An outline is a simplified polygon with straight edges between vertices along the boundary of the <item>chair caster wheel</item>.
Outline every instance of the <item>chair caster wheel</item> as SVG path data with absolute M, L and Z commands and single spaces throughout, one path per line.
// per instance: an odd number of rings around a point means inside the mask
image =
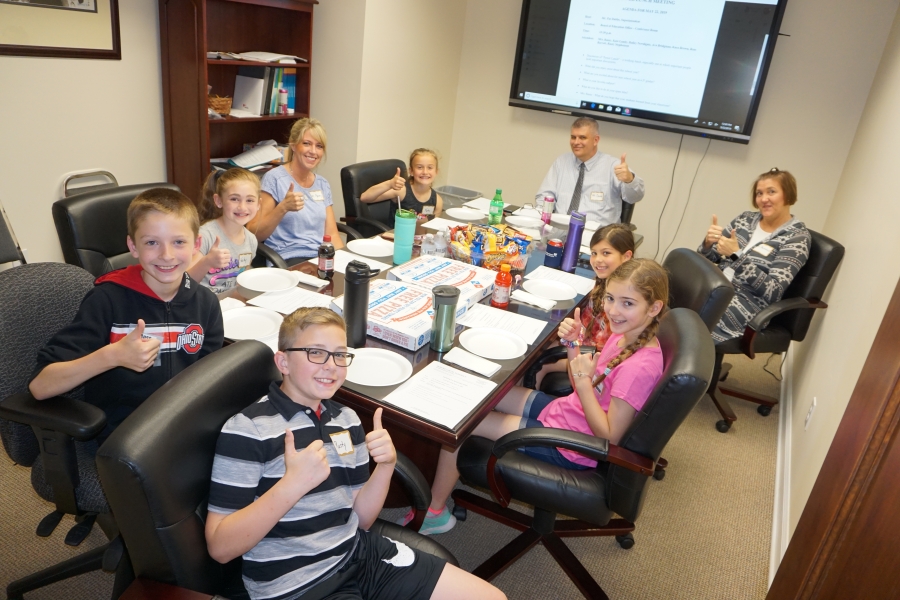
M 453 516 L 460 522 L 465 521 L 467 517 L 467 510 L 464 506 L 454 505 L 452 512 Z
M 634 538 L 632 533 L 628 533 L 620 536 L 616 536 L 616 540 L 619 544 L 621 548 L 626 549 L 631 549 L 635 543 Z
M 655 470 L 653 474 L 653 478 L 658 481 L 660 481 L 664 479 L 666 474 L 666 470 Z
M 725 420 L 721 420 L 716 423 L 716 428 L 719 432 L 724 433 L 728 432 L 731 427 L 731 423 Z
M 757 412 L 761 415 L 765 417 L 770 415 L 772 410 L 772 406 L 763 405 L 759 405 L 757 409 Z

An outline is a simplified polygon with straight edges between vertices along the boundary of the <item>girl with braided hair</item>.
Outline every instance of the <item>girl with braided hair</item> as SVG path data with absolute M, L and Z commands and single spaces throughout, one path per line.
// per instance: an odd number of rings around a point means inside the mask
M 633 257 L 636 249 L 633 233 L 627 225 L 616 223 L 595 231 L 590 240 L 590 264 L 595 276 L 595 285 L 590 294 L 590 303 L 583 311 L 577 308 L 574 313 L 574 318 L 567 318 L 560 325 L 558 332 L 561 344 L 570 348 L 583 345 L 602 348 L 611 334 L 603 308 L 603 304 L 607 279 L 619 266 Z M 544 376 L 549 373 L 566 371 L 568 362 L 565 358 L 556 362 L 545 364 L 537 374 L 535 388 L 539 389 Z
M 669 295 L 667 273 L 657 262 L 646 259 L 633 259 L 622 264 L 607 278 L 603 306 L 612 333 L 601 351 L 583 355 L 577 347 L 569 349 L 568 371 L 575 391 L 567 397 L 555 398 L 541 392 L 522 387 L 514 387 L 474 430 L 474 434 L 495 440 L 510 432 L 527 427 L 550 427 L 572 430 L 618 443 L 663 374 L 663 357 L 655 335 Z M 456 466 L 456 453 L 442 449 L 432 489 L 432 503 L 420 533 L 428 534 L 448 532 L 456 523 L 445 504 L 459 476 Z M 573 469 L 596 468 L 597 462 L 573 452 L 555 448 L 522 448 L 518 450 L 552 464 Z M 413 510 L 400 523 L 404 525 L 412 519 Z

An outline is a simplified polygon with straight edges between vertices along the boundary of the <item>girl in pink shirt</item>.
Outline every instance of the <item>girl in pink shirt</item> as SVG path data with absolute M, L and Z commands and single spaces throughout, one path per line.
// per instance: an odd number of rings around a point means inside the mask
M 600 352 L 582 354 L 577 346 L 568 349 L 568 370 L 574 393 L 562 398 L 553 398 L 541 392 L 517 386 L 512 389 L 474 430 L 473 434 L 495 440 L 510 432 L 527 427 L 553 427 L 577 431 L 618 443 L 662 375 L 664 361 L 655 335 L 669 294 L 667 273 L 657 262 L 646 259 L 632 259 L 619 266 L 607 279 L 603 307 L 612 334 Z M 432 503 L 420 533 L 442 533 L 451 529 L 456 522 L 445 504 L 459 476 L 456 466 L 456 454 L 442 449 L 432 489 Z M 523 448 L 523 452 L 554 464 L 575 469 L 594 468 L 596 462 L 569 451 L 552 448 Z M 410 513 L 404 521 L 412 520 Z
M 633 257 L 635 250 L 635 242 L 633 234 L 629 227 L 623 224 L 612 224 L 597 230 L 590 239 L 590 264 L 596 278 L 594 287 L 590 293 L 590 302 L 583 312 L 577 308 L 573 318 L 566 318 L 560 325 L 558 332 L 561 344 L 566 346 L 579 345 L 594 346 L 598 349 L 603 347 L 611 333 L 603 307 L 607 279 L 620 265 Z M 567 371 L 568 360 L 563 359 L 553 363 L 547 363 L 536 375 L 536 389 L 540 389 L 541 382 L 547 373 Z

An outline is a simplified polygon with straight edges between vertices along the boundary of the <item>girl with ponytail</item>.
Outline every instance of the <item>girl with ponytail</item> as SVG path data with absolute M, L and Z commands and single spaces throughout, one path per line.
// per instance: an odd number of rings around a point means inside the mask
M 541 392 L 522 387 L 514 387 L 474 430 L 474 434 L 495 440 L 510 432 L 527 427 L 551 427 L 576 431 L 618 443 L 637 413 L 643 406 L 662 375 L 664 361 L 655 335 L 669 295 L 667 273 L 653 260 L 633 259 L 619 266 L 606 280 L 602 309 L 608 320 L 611 334 L 601 351 L 591 354 L 582 354 L 577 346 L 569 349 L 568 371 L 575 391 L 567 397 L 555 398 Z M 426 534 L 448 532 L 456 523 L 446 506 L 446 502 L 459 477 L 456 465 L 456 453 L 442 449 L 432 489 L 432 504 L 420 532 Z M 593 469 L 597 463 L 574 452 L 552 448 L 521 448 L 522 452 L 553 464 L 574 469 Z M 412 510 L 403 521 L 404 526 L 412 517 Z

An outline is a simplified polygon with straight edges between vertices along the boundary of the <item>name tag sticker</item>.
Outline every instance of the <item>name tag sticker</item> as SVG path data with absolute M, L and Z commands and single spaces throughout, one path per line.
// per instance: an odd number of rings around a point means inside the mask
M 602 192 L 592 192 L 590 196 L 590 200 L 593 202 L 602 203 L 604 199 L 604 193 Z
M 763 256 L 769 256 L 774 250 L 774 248 L 767 244 L 757 244 L 752 250 L 757 253 Z
M 726 278 L 731 283 L 735 274 L 735 273 L 734 269 L 730 267 L 726 267 L 723 271 L 723 273 Z
M 353 453 L 354 449 L 349 431 L 344 431 L 330 434 L 331 440 L 339 456 L 345 456 Z
M 433 215 L 435 211 L 435 207 L 433 206 L 424 206 L 422 212 L 422 214 L 429 215 Z
M 312 190 L 308 192 L 310 198 L 314 201 L 320 203 L 325 201 L 324 194 L 321 190 Z
M 243 253 L 245 254 L 240 254 L 239 258 L 239 262 L 238 266 L 242 268 L 249 266 L 252 260 L 252 255 L 249 253 Z

